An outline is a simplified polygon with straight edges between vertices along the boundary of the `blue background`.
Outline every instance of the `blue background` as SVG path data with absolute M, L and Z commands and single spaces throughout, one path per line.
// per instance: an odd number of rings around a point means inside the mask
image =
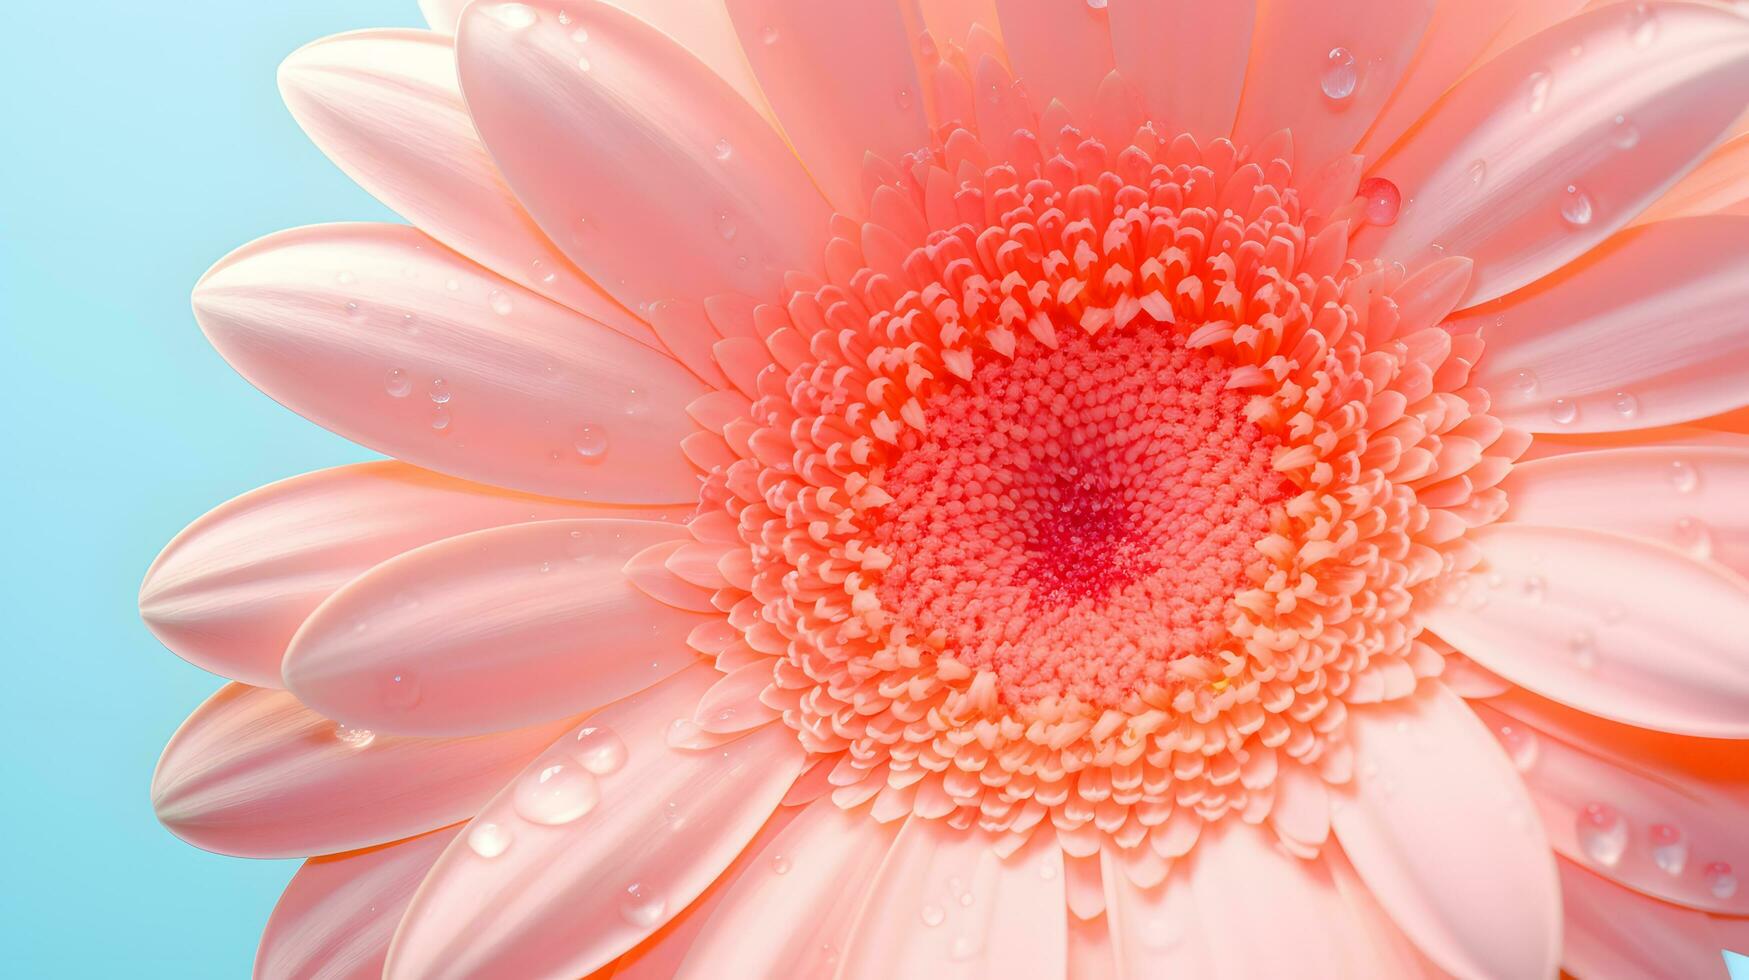
M 279 101 L 274 72 L 283 56 L 316 37 L 362 27 L 420 24 L 414 0 L 304 0 L 284 5 L 195 0 L 156 3 L 91 0 L 15 10 L 0 38 L 0 503 L 0 532 L 3 767 L 0 771 L 0 973 L 10 977 L 247 978 L 260 928 L 296 864 L 217 857 L 180 843 L 154 821 L 146 792 L 161 747 L 186 714 L 222 682 L 166 652 L 134 614 L 139 580 L 160 547 L 204 510 L 262 483 L 369 455 L 279 407 L 238 378 L 205 343 L 189 312 L 188 290 L 207 266 L 237 245 L 280 228 L 322 221 L 390 217 L 310 145 Z
M 273 76 L 280 58 L 310 39 L 355 28 L 420 24 L 413 0 L 309 0 L 266 6 L 225 0 L 99 1 L 44 7 L 0 33 L 0 408 L 0 489 L 4 678 L 0 685 L 5 802 L 0 808 L 0 972 L 16 977 L 246 977 L 260 928 L 297 863 L 225 859 L 182 844 L 157 825 L 147 799 L 150 773 L 165 739 L 221 681 L 169 655 L 143 628 L 133 610 L 139 580 L 160 547 L 206 509 L 265 482 L 370 455 L 287 412 L 246 385 L 206 346 L 189 312 L 188 290 L 205 268 L 238 244 L 285 227 L 324 221 L 391 217 L 309 145 L 280 103 Z

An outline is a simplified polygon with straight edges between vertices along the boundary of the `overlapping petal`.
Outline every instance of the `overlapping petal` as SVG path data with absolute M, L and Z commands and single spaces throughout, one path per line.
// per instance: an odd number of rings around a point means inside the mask
M 1150 117 L 1171 130 L 1186 132 L 1203 143 L 1230 135 L 1239 108 L 1257 15 L 1257 0 L 1213 4 L 1191 0 L 1113 0 L 1108 6 L 1114 56 L 1119 72 L 1139 90 Z

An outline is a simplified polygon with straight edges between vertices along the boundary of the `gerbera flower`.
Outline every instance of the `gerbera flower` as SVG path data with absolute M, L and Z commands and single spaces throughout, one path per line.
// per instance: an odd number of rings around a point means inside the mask
M 160 818 L 194 845 L 249 857 L 311 856 L 267 924 L 258 976 L 1476 976 L 1718 975 L 1720 947 L 1749 947 L 1749 653 L 1749 329 L 1749 136 L 1749 20 L 1726 8 L 1677 3 L 1089 0 L 730 1 L 426 2 L 434 30 L 342 34 L 296 52 L 280 75 L 293 115 L 340 166 L 413 223 L 319 226 L 272 235 L 225 258 L 195 287 L 195 314 L 216 347 L 253 384 L 310 419 L 395 459 L 288 479 L 218 508 L 173 542 L 146 577 L 141 609 L 159 638 L 185 658 L 233 679 L 171 739 L 152 786 Z

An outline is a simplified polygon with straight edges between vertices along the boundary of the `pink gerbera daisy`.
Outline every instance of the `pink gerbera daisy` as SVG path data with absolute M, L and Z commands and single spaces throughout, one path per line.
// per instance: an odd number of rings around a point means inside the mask
M 280 82 L 296 119 L 342 168 L 413 223 L 305 227 L 253 242 L 213 267 L 193 296 L 200 326 L 238 372 L 298 413 L 395 459 L 290 478 L 219 507 L 175 539 L 146 576 L 141 610 L 166 646 L 234 682 L 198 709 L 167 747 L 152 786 L 160 819 L 198 847 L 255 857 L 310 856 L 267 923 L 258 977 L 863 977 L 1696 976 L 1722 973 L 1721 947 L 1749 948 L 1749 459 L 1749 135 L 1749 20 L 1722 5 L 1476 0 L 824 0 L 429 2 L 433 31 L 375 30 L 323 39 L 288 58 Z

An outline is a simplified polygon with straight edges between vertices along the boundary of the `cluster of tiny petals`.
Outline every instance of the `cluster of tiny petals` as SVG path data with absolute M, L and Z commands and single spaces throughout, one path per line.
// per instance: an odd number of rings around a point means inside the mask
M 870 161 L 868 220 L 835 219 L 822 281 L 792 273 L 781 301 L 721 297 L 706 307 L 720 335 L 716 358 L 736 385 L 693 406 L 702 429 L 685 447 L 705 477 L 693 544 L 657 555 L 727 615 L 693 637 L 726 674 L 699 710 L 700 727 L 727 732 L 778 716 L 822 762 L 836 801 L 888 820 L 914 814 L 990 831 L 1011 848 L 1048 822 L 1071 853 L 1087 854 L 1108 840 L 1145 870 L 1188 850 L 1206 819 L 1267 820 L 1283 779 L 1345 782 L 1353 762 L 1343 734 L 1346 706 L 1401 697 L 1442 668 L 1441 652 L 1418 636 L 1417 609 L 1478 560 L 1463 534 L 1505 510 L 1497 485 L 1527 440 L 1489 416 L 1486 393 L 1467 383 L 1481 340 L 1444 331 L 1418 298 L 1428 285 L 1397 267 L 1347 259 L 1347 213 L 1309 214 L 1296 187 L 1286 134 L 1252 148 L 1161 136 L 1147 123 L 1122 142 L 1088 137 L 1053 107 L 1036 133 L 1019 131 L 997 151 L 960 125 L 897 164 Z M 1323 832 L 1276 822 L 1283 844 L 1310 853 Z

